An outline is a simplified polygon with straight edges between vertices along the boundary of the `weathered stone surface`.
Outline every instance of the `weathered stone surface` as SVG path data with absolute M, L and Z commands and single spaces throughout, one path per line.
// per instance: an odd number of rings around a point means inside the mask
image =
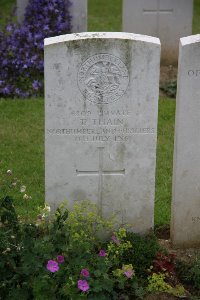
M 45 39 L 45 60 L 46 142 L 45 162 L 46 200 L 54 208 L 66 198 L 71 206 L 73 202 L 88 199 L 97 203 L 100 213 L 107 217 L 115 213 L 120 223 L 129 223 L 134 231 L 141 232 L 146 232 L 153 227 L 156 150 L 158 94 L 160 48 L 160 44 L 157 38 L 131 34 L 119 33 L 87 33 L 83 34 L 74 34 Z
M 24 21 L 24 16 L 26 9 L 26 8 L 28 4 L 29 0 L 17 0 L 17 19 L 19 23 L 22 23 L 23 19 Z
M 199 157 L 200 141 L 200 83 L 200 35 L 195 35 L 180 39 L 179 65 L 178 76 L 178 86 L 177 99 L 176 118 L 175 137 L 173 183 L 172 221 L 171 227 L 171 237 L 174 245 L 179 246 L 191 246 L 200 245 L 200 161 Z
M 71 24 L 71 32 L 77 33 L 78 32 L 83 32 L 87 31 L 87 0 L 71 0 L 71 5 L 69 8 L 69 13 L 71 17 L 72 15 Z M 29 0 L 17 0 L 17 18 L 20 23 L 23 21 L 26 8 L 28 4 Z
M 86 0 L 74 0 L 70 2 L 72 2 L 72 4 L 69 8 L 70 15 L 72 16 L 71 23 L 71 31 L 72 33 L 85 32 L 87 31 L 87 13 L 88 7 L 87 9 L 88 3 L 88 1 Z
M 190 35 L 192 32 L 192 24 L 193 4 L 193 0 L 123 0 L 123 31 L 127 32 L 131 32 L 159 37 L 161 42 L 162 47 L 161 58 L 163 63 L 172 64 L 177 62 L 178 58 L 178 51 L 179 39 L 184 36 Z

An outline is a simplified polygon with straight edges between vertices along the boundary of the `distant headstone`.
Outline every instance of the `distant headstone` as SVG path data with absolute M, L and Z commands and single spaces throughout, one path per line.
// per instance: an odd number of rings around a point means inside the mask
M 178 78 L 178 86 L 177 99 L 175 137 L 174 160 L 173 183 L 172 222 L 171 227 L 171 237 L 174 245 L 187 247 L 190 246 L 200 245 L 200 35 L 195 35 L 180 39 L 180 46 Z
M 72 15 L 71 24 L 71 32 L 75 33 L 82 32 L 87 32 L 87 11 L 88 1 L 86 0 L 69 0 L 71 1 L 71 5 L 69 8 L 69 12 L 71 17 Z
M 29 0 L 17 0 L 17 19 L 19 23 L 22 23 L 24 19 L 24 15 L 26 10 L 26 8 L 29 2 Z
M 69 7 L 69 13 L 71 17 L 72 15 L 71 24 L 71 31 L 75 33 L 78 32 L 86 32 L 87 30 L 87 0 L 70 0 L 71 4 Z M 17 18 L 19 23 L 20 23 L 24 20 L 24 16 L 26 8 L 28 4 L 29 0 L 17 0 Z
M 141 34 L 145 34 L 153 36 L 160 38 L 162 47 L 161 58 L 163 63 L 170 64 L 176 63 L 178 59 L 178 51 L 179 39 L 184 36 L 190 35 L 192 32 L 193 1 L 194 0 L 123 0 L 123 31 L 128 32 L 132 32 Z
M 54 210 L 63 199 L 68 199 L 70 206 L 76 201 L 88 199 L 96 203 L 100 214 L 106 217 L 114 213 L 121 224 L 127 223 L 131 224 L 133 230 L 139 232 L 146 232 L 153 227 L 156 151 L 158 96 L 160 52 L 160 41 L 156 38 L 124 33 L 87 33 L 83 34 L 73 34 L 45 39 L 45 67 L 46 135 L 45 170 L 46 200 Z

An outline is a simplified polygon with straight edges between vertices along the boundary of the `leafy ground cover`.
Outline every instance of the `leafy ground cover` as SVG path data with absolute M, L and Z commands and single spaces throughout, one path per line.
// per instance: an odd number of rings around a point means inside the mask
M 130 232 L 124 228 L 117 228 L 114 219 L 108 221 L 98 215 L 97 207 L 90 202 L 86 201 L 78 203 L 69 211 L 61 204 L 54 216 L 50 216 L 50 208 L 47 206 L 41 210 L 35 222 L 31 223 L 23 220 L 17 215 L 11 197 L 5 197 L 0 200 L 0 250 L 1 254 L 0 267 L 0 299 L 21 299 L 25 300 L 38 299 L 77 300 L 81 299 L 102 300 L 115 300 L 148 299 L 150 294 L 155 299 L 175 299 L 180 298 L 197 299 L 200 294 L 200 256 L 191 265 L 178 261 L 173 253 L 169 253 L 159 244 L 157 239 L 153 234 L 141 235 Z M 12 175 L 9 171 L 5 176 L 8 183 L 12 181 Z M 17 185 L 10 185 L 10 190 L 15 190 L 18 194 Z

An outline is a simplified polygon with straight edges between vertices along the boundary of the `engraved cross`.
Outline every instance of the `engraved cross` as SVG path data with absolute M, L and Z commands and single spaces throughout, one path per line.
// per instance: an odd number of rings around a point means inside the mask
M 155 9 L 143 9 L 143 14 L 149 14 L 147 15 L 153 14 L 151 15 L 156 15 L 156 19 L 157 25 L 156 23 L 157 31 L 157 36 L 159 36 L 159 29 L 160 19 L 160 15 L 165 14 L 172 14 L 173 12 L 173 8 L 171 9 L 161 9 L 160 6 L 160 1 L 162 0 L 157 0 L 157 8 Z
M 103 157 L 104 147 L 98 147 L 99 155 L 99 165 L 98 170 L 90 171 L 88 170 L 84 171 L 76 170 L 77 177 L 78 176 L 98 176 L 98 210 L 100 215 L 102 215 L 102 205 L 103 199 L 102 201 L 103 195 L 102 196 L 103 189 L 103 176 L 105 176 L 110 175 L 108 176 L 120 175 L 124 176 L 125 174 L 125 169 L 121 170 L 104 170 L 103 166 L 104 162 L 103 161 Z

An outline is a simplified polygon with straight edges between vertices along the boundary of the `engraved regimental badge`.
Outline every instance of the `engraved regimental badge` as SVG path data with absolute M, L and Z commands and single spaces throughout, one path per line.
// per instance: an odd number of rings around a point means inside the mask
M 117 57 L 113 55 L 107 54 L 98 54 L 88 58 L 81 66 L 78 72 L 78 84 L 81 92 L 86 100 L 98 104 L 108 104 L 117 101 L 125 92 L 128 86 L 129 81 L 129 77 L 127 68 L 125 64 Z

